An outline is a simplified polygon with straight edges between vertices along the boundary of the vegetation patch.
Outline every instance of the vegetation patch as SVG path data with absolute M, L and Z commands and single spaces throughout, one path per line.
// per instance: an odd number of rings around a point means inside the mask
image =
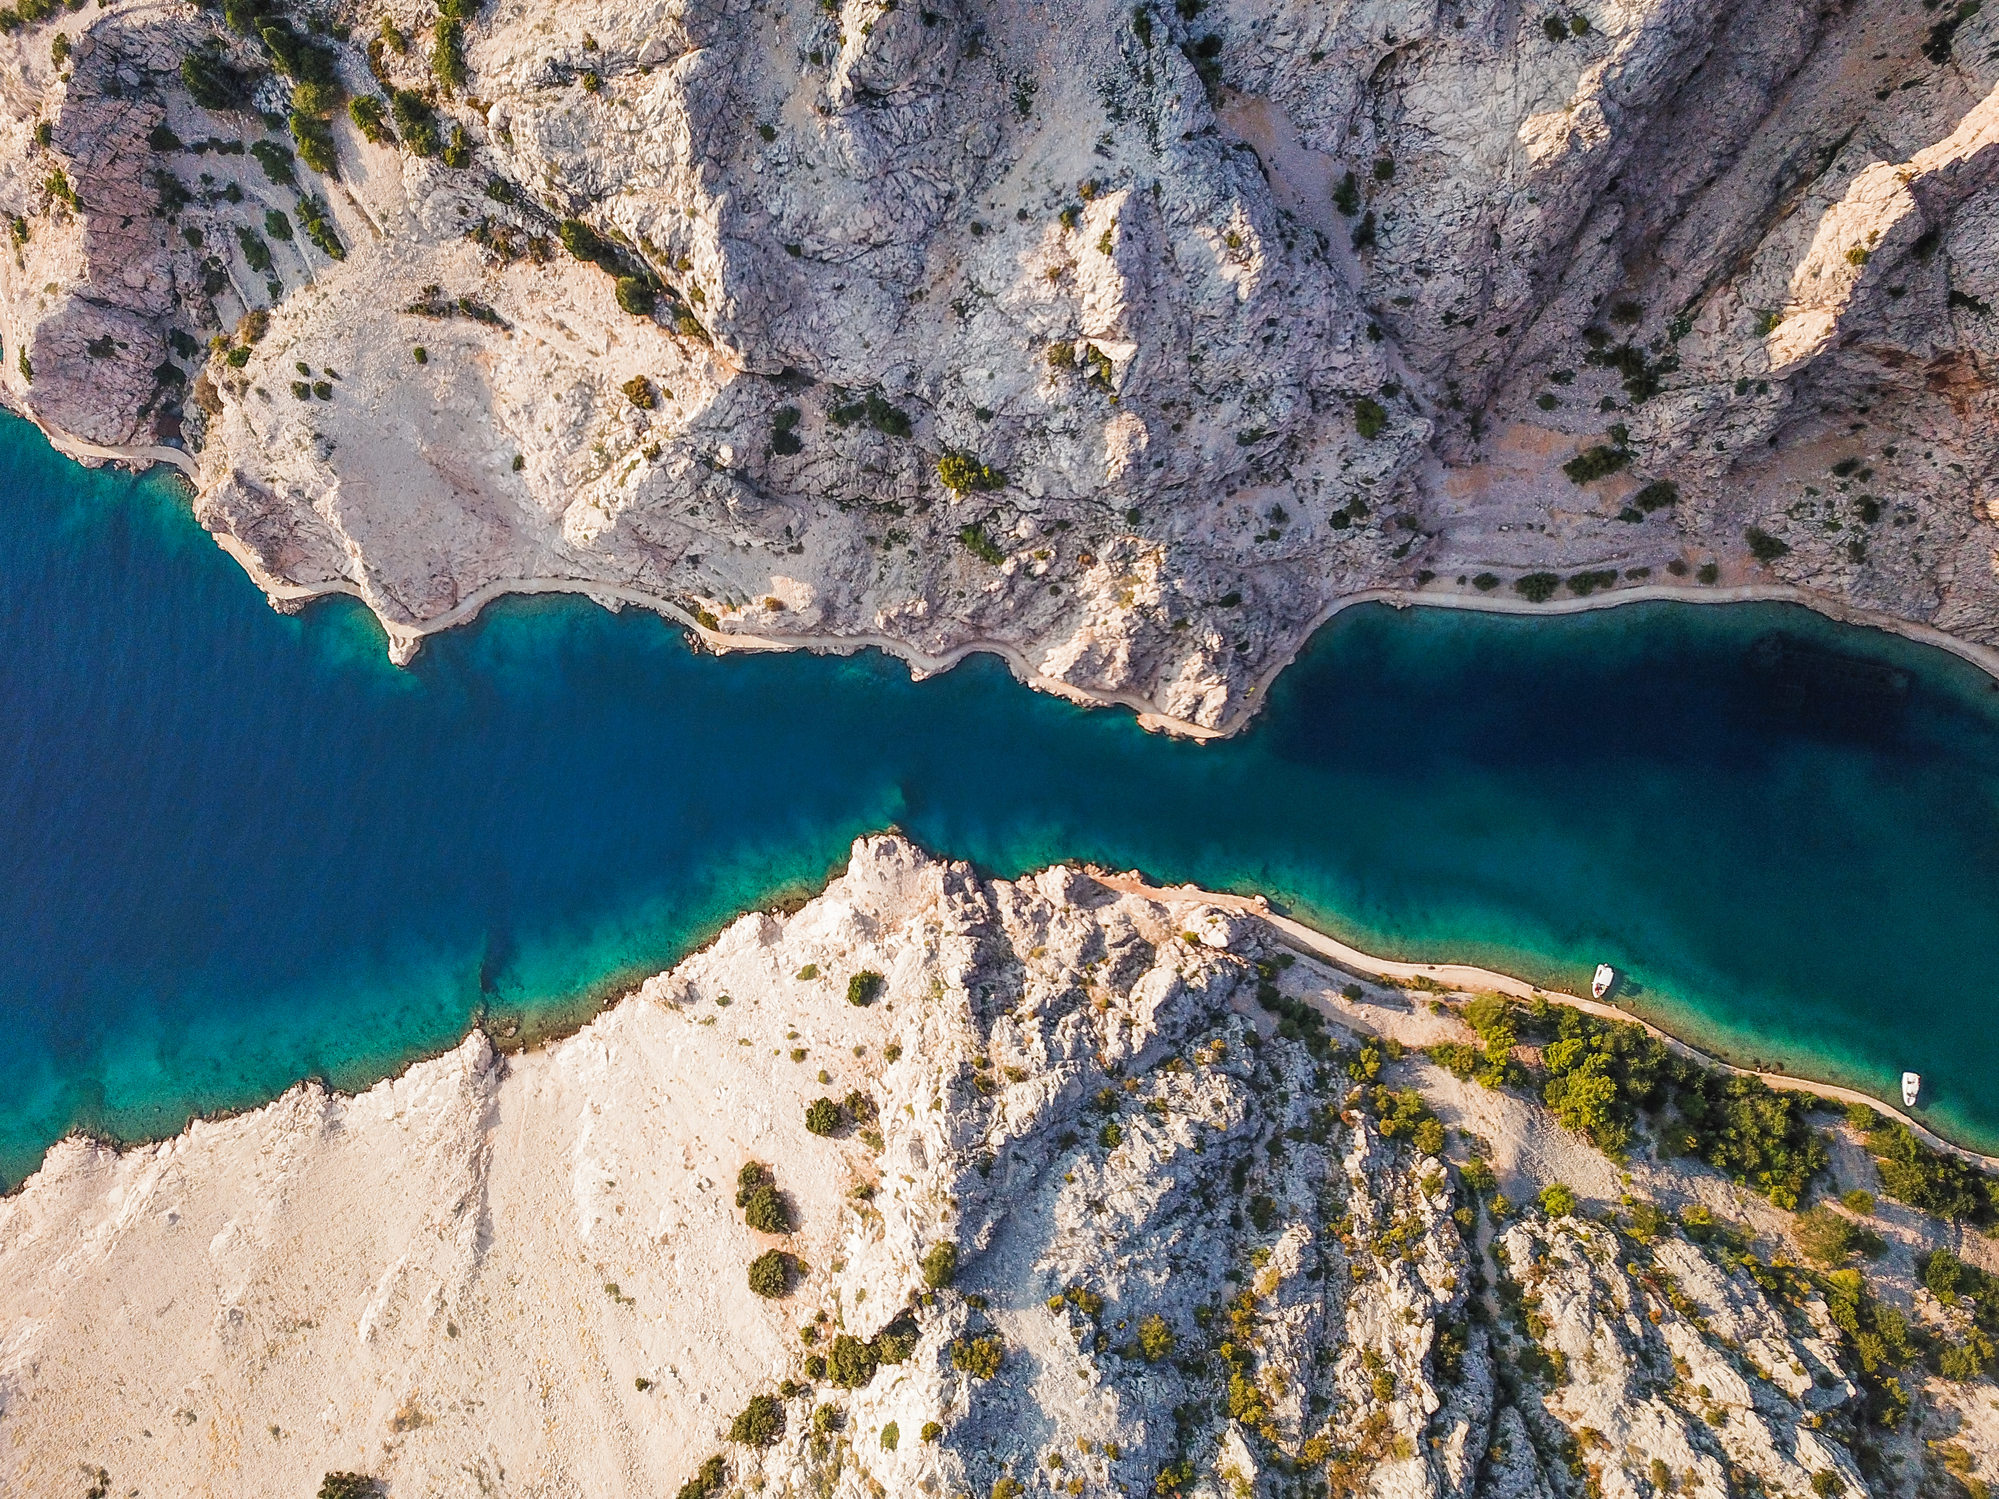
M 1537 572 L 1522 576 L 1514 581 L 1514 590 L 1532 603 L 1542 603 L 1551 599 L 1561 582 L 1559 575 L 1549 572 Z
M 777 1187 L 774 1173 L 763 1163 L 752 1161 L 744 1164 L 739 1173 L 736 1205 L 743 1210 L 747 1226 L 760 1233 L 775 1235 L 790 1233 L 794 1227 L 790 1211 Z
M 1562 466 L 1564 474 L 1574 483 L 1580 485 L 1600 480 L 1624 468 L 1631 460 L 1632 454 L 1626 448 L 1597 444 L 1583 451 Z

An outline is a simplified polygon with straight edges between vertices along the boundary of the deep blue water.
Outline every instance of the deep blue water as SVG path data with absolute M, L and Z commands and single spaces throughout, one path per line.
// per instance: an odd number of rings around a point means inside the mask
M 895 823 L 925 845 L 1009 875 L 1064 857 L 1267 894 L 1324 928 L 1383 954 L 1480 962 L 1576 989 L 1599 958 L 1630 972 L 1639 1009 L 1734 1052 L 1890 1093 L 1903 1066 L 1925 1072 L 1933 1122 L 1966 1138 L 1999 1142 L 1999 1007 L 1981 962 L 1999 943 L 1999 690 L 1949 655 L 1782 606 L 1645 605 L 1545 621 L 1385 607 L 1350 610 L 1321 633 L 1248 734 L 1208 747 L 1147 735 L 1122 711 L 1086 711 L 1025 690 L 987 659 L 921 684 L 883 657 L 697 656 L 657 617 L 562 598 L 505 602 L 396 670 L 365 611 L 342 599 L 280 617 L 192 521 L 173 483 L 76 470 L 11 419 L 0 428 L 0 1169 L 13 1182 L 74 1125 L 134 1138 L 173 1131 L 192 1113 L 255 1103 L 308 1074 L 354 1086 L 455 1041 L 481 1012 L 556 1023 L 700 941 L 738 909 L 817 886 L 856 835 Z M 1907 673 L 1902 694 L 1831 657 L 1753 655 L 1771 635 Z

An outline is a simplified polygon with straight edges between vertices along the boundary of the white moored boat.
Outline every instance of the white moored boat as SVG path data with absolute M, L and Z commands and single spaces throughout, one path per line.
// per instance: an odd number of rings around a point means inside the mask
M 1591 990 L 1593 998 L 1602 999 L 1615 982 L 1616 976 L 1615 971 L 1610 964 L 1599 964 L 1595 970 Z
M 1921 1079 L 1919 1074 L 1911 1071 L 1906 1071 L 1902 1074 L 1901 1087 L 1902 1102 L 1906 1108 L 1915 1106 L 1920 1091 Z

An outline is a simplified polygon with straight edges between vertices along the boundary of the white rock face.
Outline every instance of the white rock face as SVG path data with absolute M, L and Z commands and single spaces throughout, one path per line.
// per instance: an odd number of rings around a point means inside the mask
M 1305 962 L 1281 973 L 1270 928 L 1182 896 L 1119 894 L 1067 868 L 1008 885 L 883 837 L 857 843 L 849 871 L 795 915 L 745 915 L 708 948 L 544 1051 L 501 1058 L 481 1036 L 353 1099 L 303 1085 L 266 1108 L 123 1153 L 72 1139 L 0 1211 L 0 1489 L 42 1495 L 104 1482 L 116 1494 L 310 1494 L 327 1471 L 370 1473 L 392 1493 L 671 1494 L 719 1457 L 729 1492 L 841 1495 L 1062 1492 L 1289 1496 L 1300 1480 L 1383 1496 L 1568 1495 L 1592 1472 L 1603 1494 L 1650 1494 L 1661 1461 L 1684 1492 L 1805 1493 L 1819 1472 L 1859 1481 L 1834 1431 L 1853 1401 L 1823 1307 L 1788 1320 L 1755 1286 L 1676 1238 L 1642 1250 L 1599 1224 L 1523 1220 L 1502 1236 L 1507 1278 L 1494 1301 L 1450 1170 L 1349 1105 L 1347 1059 L 1280 1034 L 1258 1000 L 1332 981 Z M 732 1190 L 746 1161 L 772 1167 L 793 1219 L 783 1237 L 749 1230 Z M 768 1448 L 728 1440 L 754 1394 L 778 1399 L 784 1428 Z M 1983 1384 L 1957 1391 L 1966 1463 L 1987 1464 Z M 752 1295 L 746 1266 L 772 1248 L 795 1257 L 784 1299 Z M 804 1128 L 808 1101 L 849 1099 L 850 1126 L 824 1137 Z M 959 1255 L 949 1288 L 926 1286 L 924 1259 L 946 1243 Z M 882 975 L 874 1003 L 848 1004 L 848 978 Z
M 272 61 L 206 12 L 160 0 L 116 0 L 4 40 L 20 72 L 0 100 L 0 210 L 15 218 L 16 256 L 0 268 L 0 398 L 74 443 L 136 449 L 179 432 L 198 455 L 198 511 L 280 604 L 344 589 L 380 615 L 399 658 L 500 591 L 561 587 L 668 609 L 717 644 L 889 645 L 929 671 L 974 648 L 1001 650 L 1037 686 L 1136 705 L 1170 728 L 1228 729 L 1330 605 L 1372 587 L 1506 598 L 1525 573 L 1602 574 L 1579 585 L 1775 581 L 1984 641 L 1995 637 L 1991 362 L 1999 356 L 1999 140 L 1990 13 L 1643 0 L 1556 9 L 1240 0 L 1133 6 L 703 0 L 673 7 L 493 0 L 461 27 L 463 83 L 440 83 L 432 11 L 394 2 L 292 19 L 389 123 L 376 145 L 333 109 L 338 178 L 242 153 L 267 137 L 255 114 L 197 108 L 178 69 L 205 48 L 246 72 Z M 1598 445 L 1623 467 L 1578 485 L 1559 466 Z M 255 99 L 282 109 L 289 86 L 273 78 Z

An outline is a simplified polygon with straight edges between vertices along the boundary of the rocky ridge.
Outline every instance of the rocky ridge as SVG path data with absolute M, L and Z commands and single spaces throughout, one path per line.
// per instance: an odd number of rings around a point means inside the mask
M 1520 1214 L 1484 1197 L 1616 1172 L 1515 1094 L 1481 1095 L 1538 1116 L 1537 1134 L 1474 1111 L 1449 1073 L 1398 1045 L 1462 1026 L 1288 952 L 1262 920 L 1176 892 L 1121 893 L 1066 867 L 1007 884 L 885 838 L 862 840 L 846 873 L 796 914 L 743 916 L 712 945 L 544 1051 L 501 1057 L 483 1036 L 351 1099 L 305 1084 L 265 1108 L 125 1152 L 71 1139 L 0 1212 L 0 1472 L 20 1492 L 306 1494 L 329 1472 L 364 1473 L 387 1493 L 1171 1494 L 1588 1495 L 1909 1493 L 1921 1484 L 1998 1478 L 1991 1382 L 1932 1383 L 1897 1435 L 1868 1422 L 1845 1338 L 1821 1296 L 1784 1290 L 1783 1215 L 1684 1161 L 1630 1166 L 1622 1199 L 1732 1202 L 1758 1250 L 1589 1197 Z M 746 1207 L 754 1183 L 773 1179 L 776 1206 Z
M 1170 728 L 1229 729 L 1330 606 L 1369 590 L 1526 601 L 1640 585 L 1793 584 L 1820 602 L 1994 639 L 1992 383 L 1999 150 L 1991 15 L 1966 3 L 1626 0 L 1532 11 L 1482 2 L 1301 7 L 1288 0 L 1181 0 L 1173 6 L 698 0 L 685 5 L 233 0 L 221 8 L 125 0 L 74 13 L 31 0 L 9 16 L 10 82 L 0 94 L 0 200 L 15 246 L 0 262 L 0 398 L 82 454 L 185 443 L 200 515 L 283 607 L 330 590 L 359 594 L 403 657 L 501 591 L 558 587 L 668 610 L 714 645 L 887 645 L 929 670 L 972 648 L 1001 650 L 1037 686 L 1133 703 Z

